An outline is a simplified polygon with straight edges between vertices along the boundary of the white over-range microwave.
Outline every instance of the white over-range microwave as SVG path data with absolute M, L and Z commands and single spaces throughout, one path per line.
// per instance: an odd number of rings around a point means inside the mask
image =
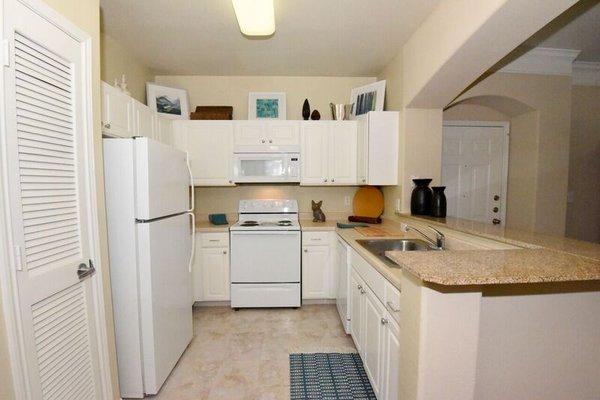
M 296 152 L 294 153 L 234 153 L 233 158 L 233 179 L 235 183 L 300 183 L 300 154 Z

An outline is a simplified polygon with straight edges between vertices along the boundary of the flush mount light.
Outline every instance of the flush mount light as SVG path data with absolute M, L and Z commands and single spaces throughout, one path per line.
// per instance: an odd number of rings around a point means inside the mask
M 248 36 L 267 36 L 272 35 L 275 31 L 274 9 L 273 0 L 232 0 L 233 5 L 239 26 L 242 33 Z

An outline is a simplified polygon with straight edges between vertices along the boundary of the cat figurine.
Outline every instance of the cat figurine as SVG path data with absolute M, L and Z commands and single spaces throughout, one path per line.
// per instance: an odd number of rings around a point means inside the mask
M 313 222 L 324 222 L 326 221 L 326 217 L 322 210 L 321 209 L 322 204 L 322 200 L 318 202 L 311 200 L 312 204 L 313 218 Z

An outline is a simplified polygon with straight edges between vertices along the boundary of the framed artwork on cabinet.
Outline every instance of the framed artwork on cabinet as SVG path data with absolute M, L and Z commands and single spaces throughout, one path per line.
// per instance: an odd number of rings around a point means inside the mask
M 273 119 L 286 120 L 286 94 L 281 92 L 249 92 L 248 115 L 248 119 Z
M 147 105 L 162 116 L 173 119 L 189 119 L 190 112 L 189 109 L 188 93 L 186 89 L 173 88 L 159 85 L 152 83 L 146 83 Z

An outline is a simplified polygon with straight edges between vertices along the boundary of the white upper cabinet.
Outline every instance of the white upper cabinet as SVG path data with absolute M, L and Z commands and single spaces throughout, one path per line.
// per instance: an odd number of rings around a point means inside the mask
M 134 136 L 141 136 L 150 138 L 154 139 L 158 139 L 158 136 L 156 132 L 156 113 L 151 109 L 147 106 L 139 102 L 133 100 L 134 120 Z
M 156 125 L 157 139 L 163 143 L 169 145 L 173 145 L 173 120 L 163 117 L 157 116 L 156 121 L 157 121 Z
M 234 121 L 235 130 L 234 139 L 234 145 L 237 150 L 245 150 L 254 149 L 257 151 L 279 150 L 284 151 L 292 150 L 299 145 L 299 121 L 283 121 L 245 120 L 243 121 Z
M 326 124 L 314 122 L 307 122 L 302 124 L 301 129 L 301 184 L 306 185 L 319 185 L 328 184 L 329 139 L 329 128 Z
M 357 157 L 358 163 L 358 183 L 363 184 L 384 186 L 385 185 L 397 185 L 398 179 L 399 128 L 399 113 L 394 111 L 382 111 L 380 112 L 370 112 L 358 117 L 358 153 Z
M 233 151 L 233 126 L 232 121 L 173 121 L 174 131 L 173 138 L 175 147 L 188 152 L 195 186 L 232 186 L 231 171 L 231 163 Z
M 103 82 L 102 85 L 102 127 L 103 133 L 113 136 L 124 137 L 130 137 L 134 136 L 134 124 L 133 99 L 122 92 L 118 89 L 111 86 Z
M 355 121 L 310 121 L 301 123 L 301 160 L 302 168 L 301 185 L 355 185 L 357 178 L 357 125 Z

